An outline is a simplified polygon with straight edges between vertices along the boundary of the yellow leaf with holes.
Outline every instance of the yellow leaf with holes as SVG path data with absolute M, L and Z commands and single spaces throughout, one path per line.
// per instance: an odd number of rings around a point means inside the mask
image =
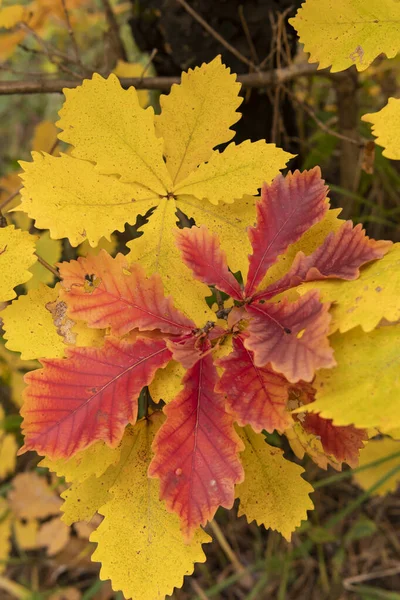
M 2 302 L 15 298 L 16 294 L 13 288 L 28 281 L 33 276 L 28 270 L 36 261 L 35 251 L 36 237 L 17 229 L 12 225 L 0 229 L 0 302 Z
M 208 286 L 194 279 L 191 270 L 183 264 L 181 256 L 175 243 L 175 235 L 177 218 L 175 201 L 163 199 L 150 218 L 149 222 L 143 227 L 143 235 L 133 240 L 127 244 L 131 251 L 127 257 L 130 262 L 139 261 L 144 267 L 148 275 L 157 273 L 161 275 L 166 296 L 173 295 L 175 306 L 193 320 L 201 327 L 209 320 L 213 320 L 215 316 L 206 304 L 205 297 L 211 295 Z
M 288 160 L 294 156 L 271 144 L 267 144 L 263 139 L 252 143 L 248 140 L 238 145 L 231 143 L 222 153 L 214 151 L 207 163 L 203 163 L 184 180 L 175 185 L 174 192 L 179 195 L 192 195 L 201 200 L 209 200 L 213 205 L 220 202 L 231 203 L 245 195 L 253 195 L 257 193 L 263 182 L 270 183 L 275 176 L 285 167 Z
M 0 405 L 0 480 L 4 478 L 15 470 L 16 462 L 16 456 L 18 448 L 14 435 L 5 432 L 1 425 L 1 423 L 5 417 L 5 413 L 3 407 Z
M 51 266 L 54 266 L 60 260 L 62 252 L 62 245 L 60 241 L 51 239 L 48 231 L 41 233 L 36 245 L 36 253 Z M 34 289 L 39 287 L 40 283 L 45 284 L 51 284 L 54 280 L 54 276 L 52 272 L 38 261 L 30 268 L 30 270 L 33 276 L 26 284 L 26 288 L 29 290 Z
M 177 196 L 176 206 L 189 217 L 194 218 L 197 225 L 205 225 L 209 230 L 218 235 L 222 247 L 226 254 L 229 267 L 234 272 L 241 271 L 244 280 L 246 278 L 248 267 L 248 255 L 252 253 L 251 245 L 247 233 L 247 228 L 254 225 L 256 221 L 256 197 L 247 195 L 238 200 L 233 204 L 220 204 L 216 206 L 210 203 L 199 200 L 193 196 Z
M 330 343 L 334 350 L 337 366 L 331 369 L 320 369 L 312 386 L 317 390 L 316 401 L 301 407 L 301 411 L 319 413 L 323 418 L 332 419 L 335 425 L 343 426 L 352 424 L 359 428 L 367 428 L 374 427 L 383 432 L 400 427 L 400 380 L 398 376 L 400 367 L 399 340 L 400 326 L 390 326 L 377 329 L 367 334 L 358 327 L 344 334 L 337 333 L 330 337 Z
M 148 196 L 165 195 L 172 183 L 163 158 L 163 141 L 156 136 L 154 124 L 154 111 L 151 106 L 144 110 L 140 105 L 136 89 L 132 87 L 127 90 L 123 89 L 117 77 L 113 73 L 106 79 L 95 73 L 91 80 L 85 80 L 82 85 L 72 89 L 64 89 L 66 100 L 60 112 L 60 119 L 56 125 L 63 130 L 59 135 L 60 139 L 74 146 L 72 153 L 74 157 L 95 162 L 97 171 L 104 174 L 121 175 L 121 182 L 135 182 L 147 190 Z
M 150 394 L 154 402 L 158 403 L 161 399 L 167 404 L 175 398 L 182 389 L 182 379 L 186 371 L 181 364 L 173 360 L 171 360 L 165 368 L 158 369 L 154 378 L 149 387 Z
M 400 146 L 399 142 L 400 130 L 400 99 L 393 98 L 389 98 L 388 102 L 384 108 L 377 112 L 363 115 L 361 120 L 372 123 L 372 132 L 376 138 L 376 143 L 384 148 L 383 155 L 391 159 L 400 160 Z
M 341 71 L 355 65 L 360 72 L 366 69 L 376 57 L 382 53 L 386 54 L 388 58 L 393 58 L 400 49 L 400 43 L 398 34 L 400 23 L 400 3 L 392 0 L 306 0 L 293 19 L 288 20 L 292 26 L 296 29 L 305 51 L 310 53 L 310 62 L 319 62 L 319 68 L 325 68 L 332 65 L 332 72 Z
M 309 496 L 314 488 L 300 476 L 305 472 L 303 468 L 285 459 L 282 450 L 267 444 L 263 435 L 255 433 L 250 426 L 243 428 L 237 427 L 237 431 L 245 445 L 245 451 L 240 455 L 245 474 L 244 482 L 236 486 L 236 495 L 240 500 L 238 515 L 245 515 L 249 523 L 255 519 L 258 524 L 278 531 L 289 541 L 294 530 L 302 521 L 307 519 L 307 510 L 313 510 L 313 504 Z
M 156 119 L 156 131 L 164 140 L 166 162 L 174 184 L 186 178 L 199 164 L 208 160 L 212 153 L 213 148 L 232 139 L 234 132 L 230 127 L 239 120 L 240 114 L 236 112 L 242 101 L 239 95 L 241 86 L 236 81 L 236 75 L 230 74 L 230 69 L 221 63 L 221 57 L 217 56 L 213 61 L 182 74 L 181 84 L 172 86 L 170 93 L 160 97 L 162 112 Z
M 114 469 L 110 468 L 99 477 L 92 476 L 82 482 L 72 483 L 70 487 L 60 495 L 64 502 L 61 509 L 63 513 L 62 518 L 63 522 L 70 525 L 76 522 L 83 521 L 89 522 L 93 517 L 101 506 L 107 502 L 110 498 L 109 490 L 115 480 L 116 474 Z
M 58 333 L 51 314 L 46 305 L 58 299 L 58 289 L 50 288 L 41 284 L 39 288 L 30 290 L 27 295 L 22 295 L 5 309 L 2 313 L 4 332 L 4 336 L 7 341 L 6 348 L 21 353 L 21 358 L 25 360 L 43 358 L 59 358 L 64 356 L 65 345 L 62 338 Z
M 353 477 L 356 483 L 365 490 L 369 489 L 394 468 L 399 467 L 399 471 L 392 476 L 383 484 L 373 492 L 373 495 L 381 496 L 396 490 L 400 482 L 400 442 L 387 437 L 380 439 L 372 439 L 360 453 L 359 467 L 364 466 L 397 453 L 394 457 L 380 464 L 355 473 Z
M 104 520 L 90 537 L 91 541 L 97 542 L 97 548 L 93 555 L 93 560 L 102 563 L 100 574 L 101 579 L 111 579 L 113 590 L 122 590 L 125 597 L 152 600 L 172 594 L 174 587 L 181 587 L 184 576 L 192 574 L 195 562 L 205 562 L 205 557 L 201 545 L 210 541 L 209 536 L 201 529 L 196 531 L 191 542 L 186 545 L 181 534 L 179 517 L 175 514 L 167 511 L 163 502 L 159 501 L 159 481 L 147 477 L 148 466 L 152 457 L 151 446 L 155 434 L 163 420 L 161 413 L 156 413 L 148 419 L 138 422 L 134 428 L 128 428 L 122 441 L 121 462 L 116 468 L 115 481 L 109 492 L 112 498 L 98 511 L 104 516 Z
M 338 330 L 343 333 L 359 325 L 367 332 L 371 331 L 384 319 L 390 322 L 397 322 L 400 318 L 400 242 L 392 246 L 383 258 L 363 267 L 359 278 L 353 281 L 331 280 L 304 284 L 297 288 L 300 294 L 304 294 L 311 289 L 317 288 L 320 292 L 322 301 L 333 303 L 331 310 L 332 319 L 331 326 L 331 332 Z
M 140 63 L 132 63 L 126 62 L 122 60 L 118 60 L 117 64 L 113 72 L 120 78 L 131 78 L 142 77 L 144 69 L 144 66 Z M 146 108 L 150 103 L 150 94 L 148 90 L 137 90 L 137 92 L 139 103 L 142 108 Z
M 12 518 L 7 501 L 3 498 L 0 497 L 0 574 L 4 571 L 6 567 L 6 562 L 9 556 L 11 549 L 11 532 Z
M 37 151 L 41 151 L 51 153 L 55 156 L 59 155 L 59 151 L 54 149 L 58 141 L 58 130 L 55 124 L 50 121 L 42 121 L 37 124 L 34 130 L 34 134 L 32 142 L 32 150 Z
M 26 19 L 29 12 L 25 6 L 18 5 L 1 8 L 0 6 L 0 28 L 11 29 L 20 22 Z
M 116 230 L 123 231 L 126 222 L 135 222 L 137 213 L 144 213 L 157 202 L 146 199 L 148 192 L 141 196 L 136 184 L 123 183 L 116 177 L 99 174 L 90 162 L 63 155 L 59 157 L 32 152 L 33 162 L 21 162 L 24 172 L 21 176 L 25 186 L 21 192 L 22 201 L 18 209 L 24 211 L 35 220 L 36 227 L 50 230 L 51 237 L 56 239 L 67 237 L 72 245 L 76 246 L 87 239 L 94 248 L 103 236 L 109 239 L 112 232 Z

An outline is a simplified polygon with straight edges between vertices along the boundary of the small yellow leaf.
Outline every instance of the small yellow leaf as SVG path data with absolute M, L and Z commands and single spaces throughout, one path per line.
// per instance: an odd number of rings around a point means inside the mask
M 162 400 L 167 404 L 175 398 L 182 389 L 182 379 L 185 373 L 184 367 L 179 363 L 173 360 L 171 360 L 165 368 L 157 370 L 155 377 L 149 387 L 149 390 L 153 401 L 157 403 Z
M 124 91 L 117 77 L 112 74 L 106 79 L 95 73 L 91 80 L 85 80 L 82 85 L 74 89 L 64 89 L 66 100 L 60 112 L 60 119 L 56 125 L 64 131 L 59 134 L 59 138 L 74 146 L 73 157 L 96 162 L 98 173 L 109 174 L 117 174 L 121 176 L 121 182 L 135 182 L 148 189 L 148 196 L 164 195 L 170 186 L 171 180 L 163 158 L 162 140 L 156 137 L 154 125 L 154 111 L 152 107 L 144 109 L 140 106 L 136 90 L 132 87 Z
M 342 71 L 355 64 L 359 71 L 365 70 L 377 56 L 384 52 L 390 59 L 394 57 L 400 49 L 400 44 L 398 34 L 400 22 L 400 4 L 393 0 L 306 0 L 295 17 L 289 20 L 292 26 L 297 30 L 300 40 L 304 45 L 304 50 L 310 54 L 309 62 L 319 62 L 319 68 L 325 68 L 332 65 L 332 72 Z
M 285 167 L 288 160 L 294 156 L 271 144 L 267 144 L 263 139 L 253 143 L 247 140 L 239 145 L 232 143 L 221 153 L 217 151 L 213 152 L 208 162 L 202 164 L 184 180 L 179 182 L 174 189 L 174 193 L 181 195 L 193 195 L 200 200 L 209 200 L 213 205 L 220 202 L 231 203 L 236 199 L 242 198 L 245 194 L 252 195 L 256 194 L 264 182 L 270 183 L 275 176 Z
M 25 472 L 17 474 L 13 479 L 12 488 L 8 495 L 11 510 L 16 517 L 26 519 L 38 518 L 36 519 L 46 518 L 51 515 L 58 515 L 62 502 L 54 490 L 52 490 L 44 478 L 39 476 L 34 472 Z
M 15 298 L 16 294 L 13 289 L 16 286 L 26 282 L 33 276 L 28 270 L 37 260 L 34 254 L 35 250 L 36 237 L 17 229 L 12 225 L 0 229 L 0 302 L 2 302 Z
M 2 429 L 1 424 L 5 416 L 2 406 L 0 404 L 0 480 L 5 478 L 7 475 L 15 470 L 16 462 L 16 456 L 18 448 L 14 435 L 7 433 Z
M 55 124 L 50 121 L 42 121 L 37 124 L 34 130 L 34 136 L 32 142 L 32 150 L 36 151 L 40 151 L 49 153 L 53 150 L 52 155 L 57 156 L 59 151 L 54 151 L 55 144 L 58 140 L 57 138 L 58 134 L 58 130 Z
M 398 376 L 400 365 L 399 343 L 400 327 L 392 326 L 374 330 L 367 334 L 358 327 L 344 334 L 337 333 L 330 337 L 330 343 L 334 350 L 338 367 L 331 369 L 323 369 L 318 372 L 313 387 L 317 390 L 316 401 L 301 408 L 302 411 L 319 413 L 323 418 L 332 419 L 335 425 L 341 426 L 352 424 L 359 428 L 375 427 L 381 431 L 385 432 L 400 426 L 399 396 L 400 392 L 400 380 Z
M 383 155 L 391 159 L 400 160 L 400 146 L 399 142 L 400 130 L 400 99 L 389 98 L 388 103 L 384 108 L 377 112 L 363 115 L 362 120 L 373 124 L 372 132 L 376 138 L 376 143 L 384 148 Z
M 1 8 L 0 6 L 0 28 L 11 29 L 20 22 L 25 20 L 27 15 L 29 12 L 25 6 L 18 5 Z
M 210 295 L 210 289 L 204 284 L 194 279 L 192 272 L 183 262 L 175 242 L 176 223 L 178 219 L 176 215 L 176 206 L 173 200 L 162 199 L 159 205 L 151 216 L 148 223 L 143 228 L 143 235 L 133 240 L 127 244 L 131 251 L 127 256 L 130 262 L 139 261 L 145 269 L 147 274 L 159 273 L 162 278 L 165 294 L 173 296 L 175 306 L 193 320 L 201 327 L 209 320 L 213 320 L 215 315 L 206 304 L 205 297 Z
M 87 239 L 94 248 L 103 236 L 109 239 L 111 233 L 115 230 L 123 231 L 126 222 L 135 222 L 138 213 L 144 213 L 157 203 L 158 199 L 149 200 L 150 193 L 140 196 L 140 191 L 136 184 L 122 183 L 117 177 L 98 174 L 91 163 L 64 155 L 57 157 L 33 152 L 34 162 L 21 162 L 24 172 L 21 176 L 25 186 L 21 192 L 22 202 L 18 209 L 24 211 L 35 220 L 37 229 L 50 229 L 50 236 L 55 239 L 67 237 L 72 245 L 76 246 Z
M 13 529 L 17 545 L 21 550 L 34 550 L 38 548 L 37 535 L 39 527 L 39 522 L 35 519 L 31 519 L 24 521 L 18 519 L 14 521 Z
M 399 453 L 399 455 L 376 466 L 367 468 L 365 470 L 355 473 L 353 477 L 356 483 L 365 490 L 369 489 L 395 467 L 400 465 L 400 442 L 389 438 L 371 440 L 360 453 L 360 458 L 359 465 L 363 466 L 395 453 Z M 399 471 L 391 477 L 372 494 L 374 495 L 383 495 L 395 491 L 400 482 L 400 471 Z
M 202 529 L 196 531 L 192 540 L 188 545 L 184 542 L 180 529 L 179 516 L 167 511 L 163 502 L 159 500 L 159 480 L 148 479 L 147 472 L 152 455 L 151 446 L 154 436 L 162 421 L 162 414 L 156 413 L 149 419 L 138 422 L 134 428 L 128 428 L 122 441 L 121 462 L 116 469 L 115 483 L 110 490 L 111 498 L 99 511 L 105 518 L 90 539 L 98 544 L 92 559 L 102 563 L 100 574 L 101 579 L 111 579 L 113 590 L 122 590 L 125 597 L 143 600 L 154 600 L 171 594 L 174 587 L 181 587 L 184 576 L 192 574 L 195 562 L 205 562 L 205 557 L 201 545 L 211 540 Z
M 126 62 L 122 60 L 118 60 L 117 64 L 113 72 L 120 78 L 131 78 L 142 77 L 144 69 L 144 66 L 140 63 L 132 63 Z M 150 103 L 150 94 L 148 90 L 137 90 L 137 92 L 139 103 L 142 108 L 146 108 Z
M 52 557 L 63 549 L 69 541 L 70 537 L 70 528 L 59 518 L 54 518 L 41 525 L 41 526 L 37 534 L 37 543 L 38 547 L 46 547 L 47 555 Z
M 164 141 L 166 163 L 174 183 L 184 180 L 199 164 L 208 160 L 212 153 L 213 148 L 232 139 L 235 132 L 229 128 L 240 119 L 240 114 L 236 112 L 242 101 L 239 96 L 240 84 L 236 82 L 236 76 L 230 73 L 230 69 L 221 64 L 221 57 L 217 56 L 213 61 L 182 74 L 181 85 L 173 85 L 169 94 L 160 96 L 162 112 L 156 119 L 156 131 Z
M 220 204 L 216 206 L 210 203 L 199 200 L 193 196 L 178 196 L 176 203 L 178 208 L 189 217 L 194 218 L 197 225 L 204 225 L 212 232 L 218 235 L 222 248 L 226 253 L 228 264 L 233 272 L 240 271 L 245 280 L 248 269 L 248 256 L 253 251 L 247 234 L 247 228 L 254 225 L 256 221 L 256 197 L 247 195 L 237 200 L 232 204 Z
M 11 538 L 10 540 L 11 532 L 12 518 L 7 501 L 5 499 L 0 497 L 0 574 L 4 571 L 6 567 L 6 562 L 9 556 L 11 549 Z
M 285 459 L 282 450 L 267 444 L 263 435 L 256 433 L 248 426 L 244 428 L 237 427 L 237 431 L 246 446 L 241 458 L 245 473 L 245 481 L 236 487 L 236 496 L 240 498 L 240 502 L 238 516 L 245 515 L 248 521 L 256 520 L 257 524 L 279 531 L 289 541 L 294 530 L 302 521 L 307 519 L 307 510 L 313 510 L 313 504 L 309 496 L 313 489 L 310 484 L 302 478 L 303 468 Z
M 384 257 L 362 268 L 359 278 L 352 281 L 330 280 L 303 284 L 297 289 L 300 294 L 304 294 L 311 289 L 317 288 L 321 294 L 321 300 L 325 302 L 332 302 L 331 313 L 332 317 L 331 332 L 338 330 L 343 333 L 360 325 L 365 332 L 370 332 L 384 319 L 390 322 L 397 322 L 400 318 L 400 242 L 392 246 Z
M 5 332 L 4 336 L 7 341 L 6 346 L 10 350 L 21 352 L 21 358 L 25 360 L 40 358 L 58 358 L 64 356 L 65 346 L 63 339 L 58 333 L 51 314 L 46 305 L 55 301 L 58 297 L 58 290 L 54 288 L 49 288 L 41 284 L 39 288 L 29 291 L 27 295 L 22 295 L 5 309 L 2 313 Z
M 53 266 L 60 260 L 62 252 L 62 245 L 60 241 L 51 239 L 48 231 L 41 233 L 36 245 L 36 251 L 39 256 L 46 261 L 49 265 Z M 37 261 L 30 269 L 33 276 L 26 284 L 26 288 L 29 290 L 38 288 L 39 284 L 51 284 L 54 280 L 54 276 L 52 272 Z

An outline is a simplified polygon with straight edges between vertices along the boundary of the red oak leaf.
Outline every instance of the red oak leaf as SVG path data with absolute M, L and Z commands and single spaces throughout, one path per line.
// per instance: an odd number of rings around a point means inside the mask
M 121 336 L 135 328 L 141 331 L 158 329 L 165 333 L 174 334 L 191 331 L 195 327 L 194 323 L 174 308 L 171 297 L 165 298 L 161 278 L 157 273 L 147 277 L 142 267 L 137 262 L 129 266 L 123 254 L 113 258 L 103 249 L 98 256 L 90 256 L 66 263 L 59 263 L 63 289 L 60 295 L 67 304 L 69 316 L 74 319 L 86 321 L 90 327 L 103 329 L 109 327 L 114 335 Z
M 261 199 L 257 205 L 257 223 L 255 227 L 249 229 L 249 237 L 254 251 L 249 258 L 249 270 L 245 293 L 248 298 L 253 294 L 263 279 L 269 267 L 275 263 L 279 255 L 285 252 L 289 245 L 297 241 L 310 227 L 323 218 L 328 208 L 328 203 L 326 199 L 328 189 L 323 182 L 319 166 L 309 171 L 290 173 L 284 178 L 281 174 L 275 178 L 271 185 L 264 184 Z
M 226 331 L 212 322 L 208 322 L 205 327 L 190 334 L 177 339 L 172 339 L 167 340 L 167 345 L 172 353 L 172 358 L 181 363 L 184 368 L 191 369 L 200 358 L 212 350 L 211 340 L 214 340 L 226 335 Z
M 336 364 L 327 337 L 331 317 L 328 312 L 330 303 L 320 303 L 318 291 L 312 290 L 294 302 L 290 302 L 285 297 L 281 302 L 273 303 L 254 303 L 247 306 L 247 311 L 252 317 L 249 322 L 245 344 L 246 348 L 254 352 L 254 363 L 261 368 L 270 362 L 273 369 L 283 374 L 291 382 L 296 382 L 300 380 L 312 381 L 316 369 L 323 368 L 330 368 Z
M 250 424 L 255 431 L 259 432 L 264 429 L 271 433 L 275 429 L 282 431 L 292 423 L 292 417 L 286 407 L 288 396 L 288 382 L 283 376 L 273 371 L 270 365 L 259 367 L 255 366 L 252 352 L 245 348 L 242 338 L 239 336 L 233 340 L 233 352 L 228 356 L 219 360 L 217 364 L 225 370 L 215 390 L 224 393 L 226 397 L 228 411 L 232 414 L 240 426 Z
M 24 418 L 22 428 L 25 435 L 25 444 L 21 451 L 34 450 L 51 458 L 69 457 L 98 440 L 103 440 L 112 447 L 118 445 L 127 422 L 135 422 L 137 417 L 137 401 L 142 388 L 150 384 L 157 369 L 162 368 L 170 361 L 171 354 L 163 340 L 139 338 L 132 342 L 109 337 L 102 348 L 67 348 L 67 359 L 43 360 L 44 368 L 27 373 L 25 379 L 28 384 L 24 396 L 24 403 L 21 413 Z
M 282 291 L 306 281 L 312 281 L 330 278 L 337 278 L 347 280 L 359 278 L 359 268 L 370 261 L 382 258 L 392 245 L 390 241 L 377 241 L 368 237 L 361 224 L 354 227 L 352 221 L 346 221 L 336 233 L 332 232 L 327 236 L 322 245 L 309 256 L 305 256 L 303 252 L 298 252 L 290 269 L 286 275 L 276 282 L 267 287 L 265 291 L 255 294 L 254 299 L 269 298 Z
M 208 285 L 213 285 L 233 298 L 240 300 L 242 297 L 242 291 L 239 284 L 228 268 L 226 256 L 225 252 L 221 249 L 218 236 L 209 232 L 205 226 L 182 229 L 176 233 L 176 237 L 177 245 L 181 252 L 183 261 L 193 272 L 196 278 Z
M 364 447 L 365 443 L 368 439 L 368 430 L 355 428 L 354 426 L 335 426 L 332 420 L 322 418 L 318 414 L 308 413 L 296 413 L 292 416 L 306 433 L 316 436 L 322 446 L 325 457 L 320 456 L 311 445 L 303 447 L 320 467 L 327 468 L 328 463 L 332 465 L 335 469 L 340 469 L 340 465 L 344 462 L 354 468 L 358 465 L 359 455 L 359 451 Z M 299 408 L 303 405 L 309 404 L 315 400 L 315 389 L 308 383 L 304 382 L 300 382 L 295 386 L 291 387 L 289 391 L 289 406 L 292 408 Z
M 189 539 L 195 529 L 213 517 L 218 506 L 232 507 L 234 500 L 234 485 L 243 480 L 243 470 L 237 453 L 244 448 L 233 427 L 233 418 L 225 411 L 223 395 L 214 391 L 218 378 L 211 356 L 207 355 L 199 361 L 186 374 L 183 380 L 184 388 L 173 401 L 164 408 L 167 419 L 154 440 L 153 447 L 155 455 L 149 468 L 149 476 L 161 478 L 161 498 L 166 501 L 167 508 L 180 516 L 184 535 Z

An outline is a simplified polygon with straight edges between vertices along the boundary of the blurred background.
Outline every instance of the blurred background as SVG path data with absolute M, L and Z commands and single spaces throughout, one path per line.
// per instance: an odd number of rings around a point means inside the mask
M 399 96 L 400 60 L 380 57 L 362 74 L 352 69 L 333 75 L 310 67 L 288 19 L 296 13 L 301 0 L 125 0 L 38 0 L 19 2 L 4 0 L 2 7 L 23 6 L 23 20 L 13 27 L 0 15 L 0 206 L 3 220 L 40 235 L 40 255 L 51 265 L 99 249 L 72 248 L 66 240 L 51 240 L 48 233 L 38 232 L 26 214 L 9 212 L 19 201 L 18 159 L 29 160 L 31 150 L 42 150 L 56 154 L 63 150 L 54 124 L 63 101 L 61 82 L 77 82 L 97 71 L 104 75 L 114 71 L 119 77 L 179 77 L 182 71 L 210 60 L 219 54 L 232 71 L 244 76 L 261 71 L 285 74 L 278 84 L 274 75 L 265 87 L 243 86 L 242 120 L 238 121 L 236 142 L 266 138 L 296 155 L 289 168 L 304 170 L 319 164 L 330 188 L 332 205 L 343 209 L 342 216 L 363 224 L 371 237 L 400 241 L 400 164 L 386 159 L 372 140 L 369 125 L 360 120 L 361 115 L 381 109 L 390 96 Z M 274 599 L 363 599 L 400 600 L 400 497 L 396 490 L 400 474 L 387 476 L 400 459 L 378 461 L 396 450 L 392 445 L 362 459 L 362 465 L 376 464 L 368 469 L 336 473 L 331 467 L 325 472 L 305 458 L 306 477 L 316 488 L 313 498 L 316 509 L 288 543 L 275 532 L 237 518 L 235 509 L 219 511 L 208 529 L 215 541 L 206 547 L 207 563 L 196 566 L 194 574 L 172 597 L 177 600 L 215 598 L 234 600 Z M 32 453 L 16 458 L 21 441 L 19 410 L 25 372 L 38 366 L 34 361 L 21 361 L 18 354 L 8 351 L 0 337 L 0 600 L 123 600 L 122 594 L 113 592 L 109 583 L 98 580 L 99 565 L 89 560 L 94 547 L 87 539 L 99 520 L 67 527 L 60 519 L 60 495 L 66 483 L 38 465 L 40 459 Z M 132 224 L 121 234 L 99 245 L 113 254 L 124 249 L 125 242 L 135 236 L 137 224 Z M 53 274 L 41 265 L 34 265 L 33 277 L 20 291 L 53 281 Z M 159 90 L 140 91 L 140 102 L 159 111 Z M 278 434 L 267 437 L 294 459 Z M 51 93 L 25 93 L 41 88 L 57 90 Z M 167 92 L 165 79 L 159 83 Z

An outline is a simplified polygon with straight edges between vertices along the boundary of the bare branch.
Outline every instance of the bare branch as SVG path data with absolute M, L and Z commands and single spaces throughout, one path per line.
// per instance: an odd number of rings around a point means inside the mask
M 119 27 L 118 23 L 109 0 L 101 0 L 104 10 L 106 18 L 109 28 L 109 32 L 112 43 L 113 49 L 117 58 L 127 61 L 127 54 L 124 45 L 120 36 Z

